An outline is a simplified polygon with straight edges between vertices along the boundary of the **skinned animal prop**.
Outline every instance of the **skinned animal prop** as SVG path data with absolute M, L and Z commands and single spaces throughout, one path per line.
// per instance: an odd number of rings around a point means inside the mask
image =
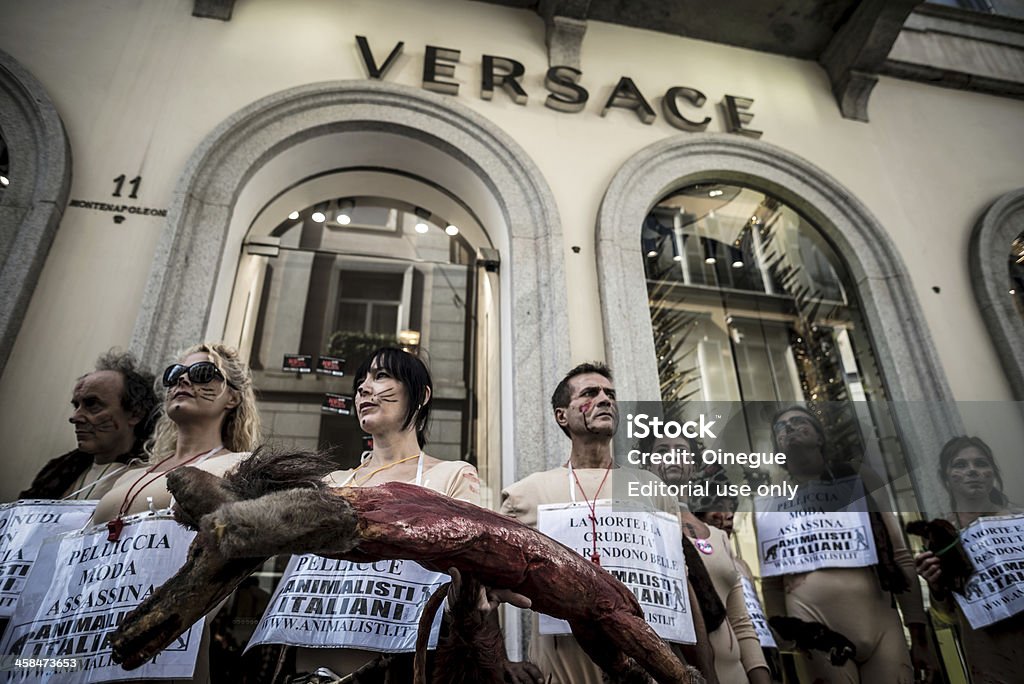
M 428 569 L 446 573 L 451 567 L 490 588 L 510 590 L 531 599 L 533 609 L 567 621 L 584 651 L 614 682 L 631 681 L 640 668 L 661 684 L 697 684 L 703 681 L 699 672 L 680 661 L 646 623 L 638 602 L 628 589 L 607 572 L 539 532 L 495 512 L 409 484 L 394 482 L 367 488 L 327 488 L 320 479 L 336 466 L 316 455 L 258 451 L 222 479 L 189 466 L 168 475 L 168 487 L 177 502 L 175 514 L 178 521 L 198 530 L 183 567 L 125 618 L 111 640 L 114 658 L 128 670 L 142 665 L 213 608 L 269 557 L 282 553 L 311 554 L 358 562 L 405 559 L 416 561 Z
M 795 642 L 796 647 L 804 651 L 818 650 L 827 653 L 832 666 L 840 667 L 856 656 L 856 646 L 842 634 L 833 630 L 818 622 L 810 622 L 792 617 L 775 616 L 769 619 L 769 624 L 784 640 Z
M 907 532 L 923 538 L 927 549 L 936 555 L 939 559 L 941 573 L 940 582 L 943 588 L 963 595 L 968 580 L 975 569 L 960 540 L 960 535 L 953 525 L 945 519 L 938 518 L 929 522 L 918 520 L 907 523 L 905 527 Z

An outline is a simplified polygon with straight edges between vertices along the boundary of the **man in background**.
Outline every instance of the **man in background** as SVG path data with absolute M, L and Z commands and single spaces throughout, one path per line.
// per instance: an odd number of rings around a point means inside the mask
M 111 350 L 98 358 L 94 371 L 79 377 L 73 389 L 71 402 L 73 409 L 69 421 L 74 427 L 78 447 L 48 462 L 39 472 L 29 488 L 19 494 L 22 499 L 57 499 L 67 497 L 75 499 L 97 499 L 106 493 L 132 460 L 141 457 L 144 444 L 151 434 L 160 402 L 154 391 L 154 377 L 140 368 L 137 360 L 130 353 Z

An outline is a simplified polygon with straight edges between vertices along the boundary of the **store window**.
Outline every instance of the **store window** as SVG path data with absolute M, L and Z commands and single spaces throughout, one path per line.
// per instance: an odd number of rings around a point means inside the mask
M 689 420 L 710 403 L 736 405 L 745 451 L 771 451 L 769 420 L 775 409 L 799 403 L 811 406 L 829 429 L 829 444 L 849 461 L 867 464 L 884 481 L 908 483 L 907 466 L 887 405 L 885 390 L 854 288 L 842 262 L 815 225 L 777 198 L 753 188 L 726 183 L 705 182 L 681 188 L 657 202 L 644 221 L 641 236 L 652 328 L 662 399 Z M 754 485 L 782 477 L 781 471 L 741 469 L 735 474 Z M 909 483 L 893 488 L 899 511 L 919 510 Z
M 1018 313 L 1024 320 L 1024 231 L 1012 241 L 1009 259 L 1009 294 L 1013 297 Z
M 248 349 L 265 425 L 273 441 L 300 448 L 326 450 L 343 467 L 353 467 L 369 445 L 355 418 L 329 399 L 352 396 L 352 373 L 372 350 L 385 345 L 402 347 L 420 355 L 431 368 L 434 382 L 434 403 L 427 451 L 438 458 L 476 461 L 474 345 L 476 293 L 475 250 L 454 225 L 424 209 L 399 200 L 381 197 L 360 196 L 326 200 L 297 208 L 264 235 L 249 234 L 235 289 L 246 291 L 233 318 L 247 318 L 240 324 L 242 347 Z M 322 368 L 323 360 L 346 373 L 341 377 Z M 288 363 L 310 366 L 310 372 L 297 372 Z M 294 361 L 294 355 L 307 356 L 309 361 Z

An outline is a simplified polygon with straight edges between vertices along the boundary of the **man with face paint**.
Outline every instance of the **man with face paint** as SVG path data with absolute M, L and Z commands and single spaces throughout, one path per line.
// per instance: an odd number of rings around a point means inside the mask
M 611 441 L 618 426 L 619 416 L 615 390 L 610 370 L 601 363 L 584 363 L 571 370 L 556 387 L 551 400 L 555 420 L 572 443 L 570 456 L 563 465 L 547 471 L 535 473 L 511 485 L 502 492 L 501 512 L 535 528 L 537 524 L 537 511 L 539 505 L 611 499 L 614 475 L 626 476 L 625 469 L 616 466 Z M 539 667 L 547 681 L 557 684 L 601 684 L 602 672 L 583 651 L 572 636 L 539 635 L 537 615 L 534 615 L 529 659 Z M 678 506 L 674 498 L 662 495 L 650 502 L 658 509 L 677 515 Z M 639 482 L 657 482 L 657 478 L 646 471 L 628 469 L 628 477 Z
M 20 498 L 53 499 L 63 498 L 84 499 L 100 499 L 133 458 L 141 456 L 143 445 L 152 432 L 158 400 L 153 389 L 154 377 L 140 369 L 137 360 L 130 354 L 111 351 L 98 358 L 95 370 L 78 378 L 72 393 L 70 423 L 74 426 L 77 448 L 48 462 L 36 476 L 31 486 L 20 494 Z

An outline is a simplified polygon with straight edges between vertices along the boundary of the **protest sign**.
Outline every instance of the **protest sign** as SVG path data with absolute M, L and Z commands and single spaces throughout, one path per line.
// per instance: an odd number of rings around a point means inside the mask
M 590 520 L 590 511 L 585 503 L 550 504 L 538 506 L 538 529 L 589 560 L 594 550 L 594 530 L 596 525 L 596 544 L 601 566 L 628 587 L 637 598 L 651 627 L 664 639 L 690 645 L 696 642 L 686 583 L 686 572 L 678 518 L 665 512 L 631 510 L 619 504 L 614 511 L 610 500 L 602 500 L 595 504 L 596 524 Z M 540 634 L 567 634 L 572 633 L 567 622 L 540 614 Z
M 48 537 L 64 532 L 81 529 L 88 521 L 98 501 L 24 500 L 0 506 L 0 617 L 11 617 L 42 543 Z
M 976 570 L 969 579 L 963 595 L 954 593 L 955 598 L 972 628 L 976 629 L 987 626 L 1024 611 L 1024 515 L 981 517 L 961 532 L 962 543 Z
M 247 648 L 260 644 L 274 643 L 315 648 L 351 648 L 390 653 L 414 651 L 418 623 L 424 605 L 434 591 L 449 579 L 446 574 L 428 571 L 414 561 L 394 560 L 360 563 L 325 558 L 313 555 L 292 556 L 279 585 Z M 440 610 L 432 626 L 428 647 L 436 648 L 441 616 Z
M 83 684 L 131 679 L 190 678 L 193 673 L 204 621 L 198 622 L 144 666 L 129 672 L 111 660 L 110 637 L 123 618 L 182 566 L 195 533 L 184 529 L 168 515 L 148 515 L 128 517 L 118 541 L 109 541 L 105 524 L 48 538 L 41 547 L 18 606 L 0 645 L 0 653 L 25 663 L 42 663 L 33 667 L 23 666 L 4 672 L 3 682 L 41 682 L 57 684 Z
M 827 482 L 814 482 L 802 485 L 795 497 L 757 497 L 755 501 L 758 548 L 762 576 L 776 576 L 784 574 L 806 572 L 829 567 L 862 567 L 877 564 L 877 556 L 863 486 L 859 476 Z
M 752 582 L 746 577 L 741 575 L 745 604 L 752 623 L 762 647 L 771 648 L 778 648 L 776 644 L 760 601 Z

